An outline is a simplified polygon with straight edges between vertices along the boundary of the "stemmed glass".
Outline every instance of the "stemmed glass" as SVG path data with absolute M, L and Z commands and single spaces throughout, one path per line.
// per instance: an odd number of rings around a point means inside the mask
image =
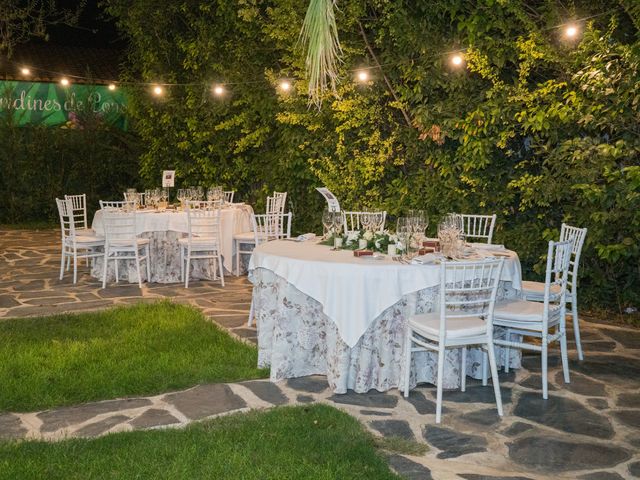
M 334 248 L 340 248 L 342 245 L 342 239 L 340 236 L 344 222 L 342 212 L 336 212 L 332 212 L 332 230 L 334 234 Z
M 412 220 L 410 217 L 399 217 L 397 220 L 396 234 L 402 251 L 402 256 L 405 257 L 408 255 L 413 231 Z
M 370 214 L 369 212 L 370 220 L 370 226 L 372 231 L 376 232 L 382 230 L 383 223 L 384 219 L 383 213 L 381 212 L 371 212 Z
M 188 197 L 187 196 L 187 190 L 185 189 L 178 189 L 177 194 L 177 198 L 180 202 L 182 207 L 184 207 L 184 204 Z
M 411 221 L 413 233 L 414 233 L 418 242 L 420 242 L 424 236 L 425 231 L 428 226 L 429 221 L 428 216 L 425 211 L 421 210 L 411 210 Z
M 331 236 L 334 219 L 334 212 L 325 207 L 322 216 L 322 221 L 324 228 L 324 234 L 322 238 L 327 239 Z

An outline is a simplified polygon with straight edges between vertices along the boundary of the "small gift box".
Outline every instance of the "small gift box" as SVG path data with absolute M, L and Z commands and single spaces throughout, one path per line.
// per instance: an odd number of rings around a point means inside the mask
M 437 240 L 427 240 L 422 242 L 422 246 L 424 247 L 437 248 L 439 245 L 439 241 Z
M 368 250 L 364 249 L 362 250 L 354 250 L 354 252 L 353 253 L 355 257 L 368 256 L 374 255 L 372 250 Z

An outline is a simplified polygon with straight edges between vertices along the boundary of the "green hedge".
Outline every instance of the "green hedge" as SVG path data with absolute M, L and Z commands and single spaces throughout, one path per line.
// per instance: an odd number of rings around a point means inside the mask
M 56 223 L 58 219 L 55 198 L 70 194 L 86 193 L 90 214 L 97 208 L 99 199 L 120 199 L 125 188 L 137 185 L 139 146 L 134 135 L 103 125 L 88 126 L 82 129 L 70 129 L 42 126 L 20 127 L 5 123 L 0 126 L 0 189 L 3 205 L 0 211 L 0 223 L 21 223 L 48 220 Z

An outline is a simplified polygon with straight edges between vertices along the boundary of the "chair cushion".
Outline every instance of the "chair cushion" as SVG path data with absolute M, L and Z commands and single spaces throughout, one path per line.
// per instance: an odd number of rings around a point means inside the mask
M 69 244 L 73 244 L 74 238 L 77 245 L 83 244 L 98 245 L 103 245 L 105 240 L 103 237 L 99 237 L 94 235 L 77 235 L 74 237 L 67 237 L 65 241 Z
M 486 332 L 486 323 L 481 317 L 467 317 L 465 318 L 455 318 L 447 319 L 446 325 L 448 338 L 457 338 L 475 336 L 480 335 Z M 440 315 L 438 311 L 430 313 L 412 316 L 409 320 L 409 326 L 420 335 L 433 338 L 439 336 L 440 326 Z
M 254 232 L 240 232 L 242 233 L 237 233 L 233 235 L 234 240 L 239 240 L 253 243 L 255 240 L 255 236 Z
M 544 303 L 532 301 L 514 299 L 496 303 L 494 311 L 494 321 L 496 324 L 501 320 L 524 322 L 542 322 L 544 310 Z M 549 319 L 559 312 L 560 305 L 550 305 Z
M 522 293 L 525 297 L 529 296 L 544 297 L 544 293 L 545 283 L 541 282 L 529 281 L 522 281 Z M 554 297 L 560 294 L 561 290 L 560 286 L 556 284 L 551 284 L 550 292 L 552 295 Z

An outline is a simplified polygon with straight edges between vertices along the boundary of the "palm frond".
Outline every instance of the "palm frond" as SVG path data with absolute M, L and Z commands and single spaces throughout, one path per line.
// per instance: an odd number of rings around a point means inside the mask
M 335 0 L 311 0 L 303 24 L 300 35 L 300 41 L 307 50 L 306 61 L 306 74 L 308 81 L 309 102 L 320 108 L 323 94 L 330 87 L 335 92 L 338 73 L 338 64 L 342 50 L 339 42 L 334 11 Z

